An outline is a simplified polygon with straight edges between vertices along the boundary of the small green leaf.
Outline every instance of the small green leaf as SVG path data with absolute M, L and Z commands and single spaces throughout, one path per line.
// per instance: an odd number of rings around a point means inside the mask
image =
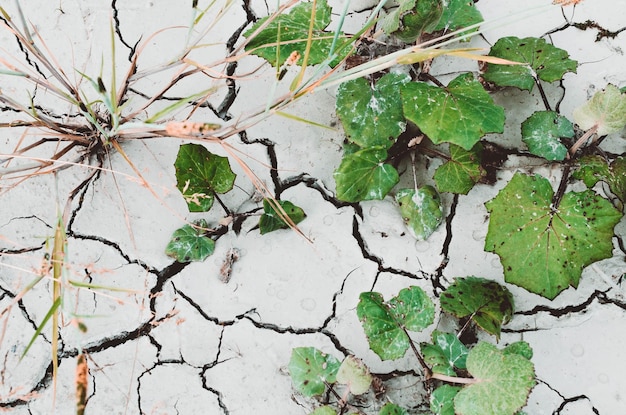
M 499 338 L 502 325 L 510 321 L 514 311 L 514 303 L 513 296 L 507 288 L 491 280 L 471 276 L 464 278 L 456 278 L 454 283 L 443 292 L 440 298 L 440 303 L 443 310 L 454 315 L 459 318 L 470 317 L 483 329 Z
M 489 55 L 521 63 L 526 63 L 526 65 L 511 65 L 489 64 L 483 78 L 500 86 L 510 86 L 529 91 L 533 89 L 537 78 L 547 82 L 553 82 L 561 79 L 566 72 L 576 72 L 577 62 L 570 59 L 566 51 L 547 43 L 544 39 L 530 37 L 521 39 L 516 37 L 506 37 L 498 40 L 491 49 Z
M 459 391 L 454 399 L 456 413 L 460 415 L 513 415 L 525 405 L 530 391 L 535 385 L 534 365 L 526 358 L 516 354 L 505 354 L 492 345 L 482 341 L 470 350 L 467 360 L 467 368 L 470 374 L 476 379 L 478 383 L 471 384 Z
M 518 341 L 509 345 L 503 349 L 503 354 L 516 354 L 521 356 L 529 360 L 532 359 L 533 351 L 531 347 L 527 342 L 523 341 Z
M 434 322 L 434 304 L 422 289 L 416 286 L 402 289 L 397 296 L 385 302 L 381 293 L 367 292 L 361 293 L 359 303 L 357 307 L 357 315 L 362 324 L 371 349 L 383 360 L 397 359 L 403 356 L 411 343 L 405 330 L 420 331 Z
M 313 347 L 299 347 L 293 349 L 288 367 L 291 378 L 296 389 L 304 395 L 310 397 L 323 394 L 326 388 L 326 383 L 331 384 L 335 383 L 336 374 L 340 366 L 340 362 L 336 358 L 331 355 L 326 354 Z
M 561 142 L 559 138 L 570 138 L 574 137 L 574 128 L 571 122 L 565 117 L 553 111 L 537 111 L 522 123 L 522 139 L 528 146 L 531 153 L 549 160 L 556 160 L 560 161 L 564 160 L 568 150 Z
M 362 147 L 369 147 L 378 146 L 389 148 L 400 134 L 405 130 L 406 124 L 402 108 L 402 103 L 399 93 L 400 87 L 411 80 L 407 74 L 394 74 L 390 73 L 383 76 L 372 89 L 366 78 L 360 78 L 342 83 L 338 88 L 336 102 L 337 113 L 342 123 L 345 133 L 350 141 Z
M 190 212 L 206 212 L 212 207 L 215 193 L 226 193 L 233 188 L 236 175 L 232 172 L 228 159 L 209 152 L 204 146 L 195 144 L 185 144 L 180 146 L 176 160 L 174 164 L 176 170 L 177 188 L 181 191 Z
M 341 200 L 349 202 L 357 202 L 365 200 L 379 199 L 383 199 L 399 180 L 399 174 L 393 166 L 384 163 L 387 156 L 387 151 L 383 148 L 375 147 L 363 149 L 343 157 L 341 164 L 334 173 L 334 178 L 336 182 L 337 193 L 337 197 Z
M 595 93 L 593 97 L 586 103 L 582 106 L 574 110 L 573 116 L 574 120 L 582 130 L 588 130 L 595 126 L 599 136 L 610 134 L 621 130 L 626 124 L 626 93 L 622 92 L 614 85 L 608 84 L 604 90 Z
M 337 415 L 336 411 L 331 407 L 329 406 L 323 406 L 318 408 L 309 414 L 310 415 Z
M 609 165 L 603 157 L 595 155 L 581 157 L 583 158 L 579 159 L 579 168 L 573 173 L 573 177 L 582 180 L 587 187 L 591 188 L 599 181 L 603 181 L 607 183 L 612 193 L 624 203 L 626 200 L 626 157 L 620 156 L 613 160 Z
M 487 133 L 495 132 L 499 133 L 503 131 L 504 125 L 504 109 L 494 104 L 493 100 L 471 73 L 466 73 L 459 76 L 450 82 L 446 88 L 441 88 L 429 85 L 423 82 L 410 82 L 402 88 L 403 107 L 406 118 L 414 123 L 436 144 L 443 142 L 453 143 L 469 150 Z
M 461 389 L 461 387 L 444 384 L 432 392 L 430 399 L 430 410 L 436 415 L 455 415 L 454 402 L 454 398 Z
M 336 381 L 341 384 L 347 385 L 349 391 L 354 395 L 360 395 L 368 391 L 373 379 L 367 366 L 359 359 L 349 354 L 343 361 L 336 375 Z
M 423 33 L 428 33 L 434 31 L 441 18 L 443 11 L 443 6 L 441 0 L 399 0 L 399 6 L 390 13 L 385 19 L 382 24 L 382 28 L 385 33 L 394 35 L 403 42 L 408 43 L 415 42 L 418 37 Z
M 420 346 L 425 362 L 430 365 L 433 372 L 451 376 L 456 376 L 455 368 L 461 369 L 465 369 L 466 365 L 466 358 L 468 350 L 465 346 L 454 334 L 441 332 L 435 329 L 432 334 L 432 339 L 433 343 L 421 343 Z
M 443 10 L 443 14 L 435 30 L 436 31 L 445 30 L 446 32 L 450 32 L 482 22 L 483 18 L 479 10 L 475 6 L 474 1 L 469 0 L 448 0 L 447 5 Z
M 443 220 L 443 211 L 439 194 L 432 186 L 424 186 L 416 190 L 414 189 L 400 189 L 397 193 L 395 198 L 400 207 L 401 214 L 411 234 L 418 240 L 425 240 L 436 230 Z
M 390 403 L 386 403 L 381 410 L 380 409 L 379 415 L 408 415 L 408 412 L 404 409 L 397 405 Z
M 297 52 L 303 57 L 305 53 L 313 9 L 313 2 L 300 2 L 286 14 L 282 14 L 275 18 L 255 37 L 250 38 L 254 32 L 270 18 L 269 16 L 258 20 L 244 35 L 249 41 L 245 48 L 249 52 L 263 58 L 276 67 L 282 66 L 293 52 Z M 313 37 L 309 54 L 308 65 L 314 65 L 319 64 L 329 57 L 334 34 L 323 30 L 331 23 L 331 9 L 326 0 L 317 0 L 315 10 Z M 277 62 L 277 43 L 280 43 L 280 55 Z M 301 59 L 298 64 L 302 63 Z
M 538 175 L 532 176 L 516 173 L 508 184 L 490 201 L 485 204 L 491 214 L 485 244 L 485 250 L 499 255 L 504 269 L 505 281 L 550 299 L 554 298 L 569 285 L 577 288 L 583 267 L 597 261 L 612 256 L 612 243 L 613 229 L 622 216 L 607 200 L 590 191 L 565 193 L 558 206 L 553 206 L 554 193 L 549 181 Z
M 165 252 L 168 256 L 175 258 L 179 262 L 203 261 L 214 252 L 215 241 L 208 237 L 205 233 L 208 226 L 207 222 L 203 219 L 194 222 L 194 226 L 187 224 L 180 228 L 174 232 L 170 241 L 166 247 Z
M 449 145 L 450 153 L 450 160 L 438 167 L 434 175 L 434 179 L 440 192 L 447 192 L 461 194 L 467 194 L 473 187 L 478 182 L 486 175 L 486 171 L 480 165 L 482 146 L 478 143 L 469 151 L 461 147 L 453 144 Z
M 283 219 L 270 203 L 269 199 L 264 199 L 263 202 L 264 213 L 260 218 L 259 223 L 260 233 L 265 234 L 280 229 L 286 229 L 290 227 Z M 296 224 L 300 223 L 306 216 L 305 212 L 299 207 L 288 201 L 279 200 L 278 202 L 290 219 Z

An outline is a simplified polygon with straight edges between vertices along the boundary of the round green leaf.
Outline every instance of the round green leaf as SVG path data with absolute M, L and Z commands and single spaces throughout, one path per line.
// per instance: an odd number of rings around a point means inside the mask
M 214 193 L 226 193 L 233 188 L 236 175 L 232 172 L 228 159 L 209 152 L 204 146 L 196 144 L 185 144 L 180 146 L 176 160 L 174 164 L 176 170 L 177 188 L 181 191 L 190 212 L 206 212 L 212 207 L 214 199 Z
M 608 201 L 591 191 L 565 193 L 559 206 L 552 206 L 554 193 L 549 181 L 538 175 L 532 176 L 516 173 L 506 187 L 501 190 L 495 198 L 485 204 L 491 214 L 485 244 L 485 250 L 499 255 L 504 269 L 505 281 L 519 286 L 550 299 L 554 298 L 569 285 L 577 287 L 583 268 L 596 261 L 612 256 L 612 243 L 613 229 L 623 215 Z
M 336 108 L 346 134 L 350 141 L 362 147 L 368 147 L 379 146 L 389 148 L 397 137 L 405 130 L 406 124 L 402 109 L 402 104 L 399 93 L 400 87 L 410 80 L 409 76 L 405 74 L 394 74 L 390 73 L 383 76 L 372 89 L 366 78 L 360 78 L 342 83 L 338 88 L 336 102 Z
M 601 136 L 613 133 L 621 130 L 626 124 L 626 93 L 619 90 L 616 86 L 610 84 L 603 90 L 595 93 L 593 97 L 585 104 L 574 111 L 573 116 L 574 120 L 582 130 L 588 130 L 597 125 L 597 134 Z
M 435 189 L 431 186 L 424 186 L 416 190 L 414 189 L 402 189 L 397 192 L 396 196 L 396 200 L 400 207 L 401 214 L 411 233 L 417 240 L 425 240 L 436 230 L 443 220 L 443 210 L 439 195 Z
M 534 88 L 536 78 L 549 82 L 560 80 L 566 72 L 576 72 L 577 62 L 570 59 L 567 52 L 547 43 L 544 39 L 530 37 L 521 39 L 516 37 L 506 37 L 498 40 L 491 49 L 489 55 L 521 63 L 526 63 L 526 65 L 512 65 L 488 64 L 487 69 L 483 76 L 485 80 L 500 86 L 511 86 L 530 91 Z
M 386 403 L 383 407 L 379 413 L 379 415 L 408 415 L 408 412 L 404 409 L 397 405 L 390 403 Z
M 382 26 L 385 33 L 394 35 L 403 42 L 408 43 L 413 43 L 422 33 L 426 33 L 434 31 L 441 18 L 443 11 L 443 5 L 441 0 L 399 0 L 399 6 L 392 11 L 384 20 Z
M 572 123 L 566 118 L 553 111 L 539 111 L 534 113 L 521 124 L 522 136 L 522 140 L 528 145 L 529 151 L 533 154 L 544 158 L 548 160 L 556 160 L 560 161 L 564 160 L 568 150 L 561 142 L 559 138 L 570 138 L 574 137 L 574 129 Z
M 214 252 L 215 241 L 205 235 L 205 229 L 209 228 L 207 223 L 204 219 L 194 222 L 195 227 L 188 224 L 180 228 L 174 232 L 170 241 L 166 247 L 165 252 L 168 256 L 175 258 L 178 262 L 203 261 Z
M 330 384 L 335 383 L 336 374 L 341 364 L 334 356 L 326 354 L 313 347 L 299 347 L 293 349 L 288 367 L 291 378 L 296 389 L 305 396 L 314 396 L 323 394 L 326 387 L 326 383 Z
M 324 406 L 318 408 L 309 414 L 310 415 L 337 415 L 336 411 L 331 407 L 329 406 Z
M 453 333 L 445 333 L 435 330 L 432 334 L 433 343 L 421 343 L 420 346 L 424 360 L 430 365 L 433 372 L 451 376 L 456 376 L 455 368 L 461 369 L 465 369 L 468 350 L 464 344 Z
M 404 355 L 410 344 L 405 330 L 420 331 L 434 322 L 434 306 L 431 300 L 421 288 L 413 286 L 401 290 L 397 296 L 386 303 L 380 293 L 372 292 L 365 292 L 360 295 L 360 299 L 357 309 L 357 315 L 362 324 L 371 349 L 383 360 L 397 359 Z
M 360 395 L 368 391 L 373 378 L 369 371 L 368 367 L 359 359 L 350 355 L 344 359 L 336 375 L 336 381 L 341 384 L 347 385 L 349 392 L 355 395 Z
M 446 88 L 442 88 L 429 85 L 423 82 L 410 82 L 402 88 L 403 107 L 406 118 L 414 123 L 436 144 L 443 142 L 447 142 L 458 145 L 469 151 L 486 133 L 502 132 L 504 127 L 504 109 L 494 104 L 491 97 L 470 72 L 459 76 L 450 82 Z
M 626 202 L 626 157 L 621 156 L 612 161 L 609 165 L 603 157 L 595 155 L 590 156 L 585 156 L 579 159 L 579 167 L 573 174 L 574 177 L 583 181 L 587 187 L 591 188 L 599 181 L 603 181 L 607 183 L 612 193 L 623 202 Z
M 446 32 L 450 32 L 482 22 L 483 20 L 481 13 L 475 6 L 474 1 L 469 0 L 448 0 L 446 6 L 443 10 L 443 14 L 435 30 L 436 31 L 445 30 Z
M 503 354 L 516 354 L 521 356 L 529 360 L 533 357 L 533 351 L 531 347 L 527 342 L 523 341 L 518 341 L 509 345 L 503 349 Z
M 260 218 L 259 223 L 260 233 L 265 234 L 276 230 L 289 228 L 289 226 L 271 204 L 268 199 L 264 199 L 263 202 L 264 213 Z M 294 224 L 300 223 L 306 216 L 305 212 L 299 207 L 288 201 L 279 200 L 277 201 Z
M 440 303 L 443 310 L 459 318 L 470 317 L 483 329 L 499 338 L 502 325 L 507 323 L 512 318 L 514 310 L 514 303 L 513 296 L 507 288 L 491 280 L 471 276 L 464 278 L 456 278 L 454 283 L 444 291 L 440 297 Z
M 470 151 L 466 150 L 459 146 L 450 144 L 450 160 L 438 167 L 433 177 L 440 192 L 447 192 L 461 194 L 467 194 L 473 187 L 478 182 L 486 175 L 486 171 L 482 167 L 480 163 L 480 155 L 482 148 L 481 144 L 477 143 Z
M 449 385 L 445 384 L 434 390 L 430 398 L 430 410 L 436 415 L 455 415 L 454 404 L 454 398 L 461 389 L 461 387 Z
M 341 200 L 349 202 L 357 202 L 365 200 L 379 199 L 383 199 L 387 194 L 399 180 L 399 174 L 393 166 L 384 163 L 387 156 L 387 151 L 383 148 L 367 148 L 348 155 L 344 156 L 340 165 L 333 175 L 336 182 L 337 193 L 337 197 Z
M 478 382 L 465 387 L 457 393 L 454 399 L 455 412 L 460 415 L 513 415 L 525 405 L 528 396 L 535 383 L 534 365 L 527 359 L 517 354 L 505 354 L 492 345 L 481 341 L 469 352 L 467 360 L 467 370 Z

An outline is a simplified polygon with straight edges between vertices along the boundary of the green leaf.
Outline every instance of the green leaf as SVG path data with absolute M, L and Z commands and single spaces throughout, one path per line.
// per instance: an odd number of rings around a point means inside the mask
M 432 334 L 432 339 L 433 343 L 421 343 L 420 346 L 425 362 L 429 364 L 433 372 L 451 376 L 456 376 L 455 368 L 461 369 L 465 369 L 468 350 L 465 346 L 454 334 L 441 332 L 435 329 Z
M 443 11 L 443 6 L 441 0 L 399 0 L 399 6 L 390 13 L 384 20 L 382 24 L 382 28 L 385 33 L 393 35 L 405 43 L 413 43 L 422 33 L 434 31 L 441 18 Z
M 612 256 L 612 244 L 613 228 L 620 221 L 621 213 L 612 206 L 610 202 L 591 191 L 565 193 L 558 207 L 553 205 L 554 193 L 549 181 L 538 175 L 532 176 L 516 173 L 508 184 L 486 206 L 491 215 L 485 243 L 485 250 L 499 255 L 504 269 L 505 281 L 550 299 L 554 298 L 569 285 L 577 288 L 583 267 L 597 261 Z
M 400 207 L 401 214 L 411 234 L 418 240 L 425 240 L 436 230 L 443 220 L 443 211 L 439 194 L 432 186 L 424 186 L 416 190 L 414 189 L 402 189 L 398 191 L 395 198 Z
M 286 229 L 290 227 L 283 219 L 270 203 L 269 199 L 264 199 L 263 202 L 264 213 L 260 218 L 259 223 L 260 233 L 265 234 L 280 229 Z M 299 207 L 288 201 L 279 200 L 277 201 L 294 224 L 300 223 L 306 216 L 305 212 Z
M 379 413 L 379 415 L 408 415 L 408 412 L 404 409 L 397 405 L 390 403 L 386 403 L 383 407 Z
M 256 37 L 250 38 L 255 31 L 268 20 L 270 16 L 262 18 L 243 34 L 249 41 L 245 49 L 253 54 L 263 58 L 276 67 L 282 66 L 293 52 L 297 52 L 303 57 L 305 53 L 313 9 L 313 2 L 300 2 L 287 13 L 280 15 L 272 20 Z M 308 62 L 309 66 L 319 64 L 329 57 L 334 34 L 323 30 L 331 23 L 331 9 L 326 0 L 317 0 L 315 10 L 313 35 Z M 277 43 L 280 43 L 280 54 L 277 62 Z M 302 63 L 301 59 L 298 63 Z
M 588 130 L 597 125 L 597 134 L 601 136 L 613 133 L 621 130 L 626 124 L 626 94 L 613 85 L 609 83 L 604 90 L 595 93 L 593 97 L 586 103 L 580 107 L 574 110 L 573 116 L 574 120 L 582 130 Z
M 565 117 L 553 111 L 537 111 L 522 123 L 522 140 L 528 145 L 529 151 L 533 154 L 544 158 L 548 160 L 556 160 L 560 161 L 564 160 L 568 150 L 561 142 L 559 138 L 571 138 L 575 136 L 573 124 Z
M 518 341 L 509 345 L 503 349 L 503 354 L 516 354 L 521 356 L 529 360 L 533 357 L 533 351 L 531 347 L 527 342 L 523 341 Z
M 447 192 L 461 194 L 467 194 L 473 187 L 477 183 L 486 175 L 486 171 L 480 165 L 482 146 L 478 143 L 469 151 L 461 147 L 450 143 L 450 160 L 438 167 L 434 175 L 434 179 L 440 192 Z
M 329 406 L 323 406 L 318 408 L 309 414 L 310 415 L 337 415 L 336 411 L 331 407 Z
M 566 51 L 547 43 L 544 39 L 530 37 L 521 39 L 516 37 L 506 37 L 498 40 L 491 49 L 489 55 L 525 64 L 527 65 L 512 65 L 488 64 L 487 69 L 483 76 L 485 80 L 500 86 L 510 86 L 529 91 L 533 89 L 537 78 L 547 82 L 553 82 L 561 79 L 566 72 L 576 72 L 577 62 L 570 59 Z
M 203 219 L 193 222 L 194 226 L 187 224 L 177 230 L 173 233 L 172 237 L 165 250 L 166 255 L 174 258 L 179 262 L 203 261 L 214 252 L 215 245 L 215 241 L 208 237 L 205 233 L 208 226 L 207 222 Z
M 393 166 L 384 163 L 387 156 L 387 151 L 383 148 L 375 147 L 363 149 L 343 157 L 339 167 L 334 173 L 334 178 L 336 182 L 337 193 L 337 197 L 341 200 L 349 202 L 357 202 L 365 200 L 379 199 L 383 199 L 399 180 L 399 174 Z
M 434 304 L 422 289 L 416 286 L 412 286 L 401 290 L 397 296 L 385 302 L 381 293 L 367 292 L 361 293 L 359 303 L 357 307 L 357 315 L 362 324 L 371 349 L 383 360 L 397 359 L 403 357 L 410 344 L 410 340 L 405 330 L 420 331 L 434 322 Z
M 502 325 L 510 321 L 514 311 L 514 303 L 513 296 L 507 288 L 491 280 L 471 276 L 464 278 L 456 278 L 454 283 L 444 291 L 440 297 L 440 303 L 443 310 L 454 315 L 459 318 L 469 317 L 473 320 L 483 329 L 499 338 Z
M 228 159 L 209 152 L 204 146 L 195 144 L 185 144 L 180 146 L 176 160 L 174 164 L 176 170 L 177 188 L 181 191 L 190 212 L 206 212 L 212 207 L 215 193 L 226 193 L 233 188 L 236 175 L 232 172 Z
M 349 391 L 354 395 L 361 395 L 368 391 L 373 379 L 367 366 L 359 359 L 349 354 L 343 361 L 336 375 L 336 381 L 341 384 L 347 385 Z
M 443 10 L 443 15 L 442 15 L 438 25 L 436 26 L 435 31 L 445 30 L 446 32 L 450 32 L 482 22 L 483 18 L 479 10 L 475 6 L 474 1 L 469 0 L 448 0 L 447 5 Z
M 492 345 L 481 341 L 470 351 L 467 360 L 467 370 L 478 382 L 465 387 L 459 391 L 454 399 L 456 413 L 460 415 L 514 415 L 516 411 L 522 408 L 525 404 L 530 391 L 535 385 L 534 365 L 527 358 L 514 354 L 505 354 Z
M 403 107 L 406 118 L 414 123 L 436 144 L 443 142 L 453 143 L 469 151 L 485 133 L 502 132 L 504 127 L 504 109 L 494 104 L 492 98 L 474 78 L 470 72 L 459 76 L 450 82 L 446 88 L 441 88 L 429 85 L 423 82 L 411 82 L 405 85 L 402 90 Z
M 455 415 L 454 402 L 454 398 L 461 389 L 461 387 L 444 384 L 433 391 L 430 398 L 430 410 L 436 415 Z
M 582 180 L 587 187 L 591 188 L 599 181 L 603 181 L 607 183 L 612 193 L 624 203 L 626 200 L 626 158 L 622 156 L 618 157 L 609 164 L 603 157 L 595 155 L 581 157 L 583 158 L 579 159 L 579 168 L 573 173 L 573 177 Z
M 373 88 L 365 78 L 360 78 L 342 83 L 338 88 L 336 102 L 337 113 L 342 123 L 345 133 L 350 141 L 362 147 L 369 147 L 378 146 L 389 148 L 400 134 L 405 130 L 406 124 L 402 108 L 402 102 L 400 98 L 400 87 L 411 80 L 407 74 L 390 74 L 383 75 Z
M 291 378 L 295 388 L 304 395 L 310 397 L 323 394 L 326 387 L 326 383 L 331 384 L 335 383 L 336 374 L 340 366 L 340 361 L 331 355 L 326 354 L 313 347 L 299 347 L 293 349 L 288 367 Z

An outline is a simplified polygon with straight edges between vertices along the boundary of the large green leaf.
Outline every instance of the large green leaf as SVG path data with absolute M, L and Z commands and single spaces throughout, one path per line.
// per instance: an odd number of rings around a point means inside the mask
M 582 130 L 588 130 L 595 126 L 597 127 L 597 134 L 601 136 L 619 131 L 626 125 L 626 93 L 619 90 L 616 86 L 610 84 L 603 90 L 595 93 L 593 97 L 586 103 L 574 111 L 573 116 L 574 120 Z
M 336 374 L 340 366 L 340 362 L 334 356 L 324 353 L 313 347 L 299 347 L 293 349 L 288 367 L 291 378 L 296 389 L 305 396 L 312 396 L 321 395 L 326 390 L 326 384 L 334 384 L 336 379 Z
M 469 151 L 461 147 L 450 143 L 450 160 L 437 168 L 434 177 L 437 187 L 440 192 L 448 192 L 460 194 L 467 194 L 473 187 L 478 182 L 486 175 L 486 171 L 480 165 L 482 146 L 478 143 Z
M 337 111 L 348 139 L 361 147 L 369 147 L 378 146 L 389 148 L 400 134 L 405 130 L 406 124 L 402 108 L 402 102 L 400 98 L 400 87 L 411 80 L 407 74 L 390 74 L 383 76 L 372 88 L 366 78 L 360 78 L 342 83 L 338 88 L 336 102 Z
M 548 298 L 552 299 L 570 285 L 577 288 L 583 267 L 592 263 L 611 256 L 613 229 L 621 217 L 621 213 L 612 206 L 610 202 L 591 191 L 565 193 L 558 206 L 553 206 L 554 193 L 549 181 L 539 175 L 529 176 L 517 172 L 508 184 L 486 206 L 491 215 L 484 250 L 500 255 L 506 281 Z
M 457 278 L 453 284 L 444 291 L 440 297 L 440 303 L 443 310 L 454 315 L 459 318 L 470 317 L 482 328 L 489 333 L 499 337 L 502 325 L 510 321 L 514 312 L 514 303 L 513 296 L 507 288 L 494 281 L 476 277 L 467 277 L 465 278 Z
M 441 0 L 399 0 L 399 6 L 392 11 L 384 20 L 382 24 L 382 29 L 388 34 L 392 34 L 405 43 L 413 43 L 423 32 L 431 32 L 435 30 L 441 18 L 443 11 L 443 5 Z
M 607 183 L 612 193 L 624 203 L 626 200 L 626 157 L 622 156 L 618 157 L 609 164 L 603 157 L 595 155 L 585 156 L 578 160 L 579 165 L 578 169 L 573 174 L 574 177 L 583 181 L 587 187 L 591 188 L 599 181 L 603 181 Z
M 467 347 L 452 333 L 446 333 L 434 330 L 432 334 L 432 343 L 421 343 L 420 346 L 425 362 L 430 365 L 433 372 L 451 376 L 456 376 L 455 368 L 462 369 L 466 369 L 466 359 L 468 351 Z
M 425 240 L 437 229 L 443 220 L 443 210 L 439 194 L 432 186 L 424 186 L 416 190 L 414 189 L 400 189 L 396 194 L 395 198 L 400 207 L 401 214 L 411 234 L 418 240 Z
M 566 51 L 547 43 L 544 39 L 531 37 L 521 39 L 516 37 L 506 37 L 498 40 L 491 49 L 489 55 L 525 64 L 527 65 L 511 65 L 489 64 L 484 75 L 485 80 L 500 86 L 510 86 L 529 91 L 533 89 L 537 78 L 547 82 L 553 82 L 561 79 L 566 72 L 576 72 L 577 62 L 570 59 Z
M 568 150 L 561 142 L 559 138 L 570 138 L 574 137 L 574 128 L 572 123 L 565 117 L 553 111 L 537 111 L 522 123 L 521 127 L 522 135 L 522 139 L 528 146 L 531 153 L 549 160 L 564 160 Z
M 434 322 L 434 304 L 422 289 L 416 286 L 412 286 L 401 290 L 397 296 L 385 302 L 381 293 L 367 292 L 361 293 L 359 303 L 357 307 L 357 315 L 362 324 L 371 349 L 383 360 L 397 359 L 403 357 L 410 344 L 410 340 L 405 330 L 420 331 Z
M 180 146 L 174 166 L 176 171 L 177 187 L 181 192 L 186 202 L 190 212 L 206 212 L 212 207 L 215 193 L 226 193 L 233 188 L 236 175 L 232 172 L 228 159 L 209 152 L 204 146 L 196 144 L 185 144 Z
M 166 247 L 165 252 L 168 256 L 175 258 L 178 262 L 203 261 L 214 252 L 215 241 L 206 235 L 206 230 L 208 226 L 207 222 L 203 219 L 194 222 L 195 227 L 189 224 L 185 225 L 174 232 L 170 241 Z
M 373 379 L 367 366 L 359 359 L 349 354 L 342 362 L 336 376 L 336 381 L 341 384 L 347 385 L 349 392 L 355 395 L 361 395 L 368 391 Z
M 402 88 L 403 107 L 406 118 L 414 123 L 436 144 L 443 142 L 453 143 L 469 150 L 477 143 L 484 134 L 494 132 L 502 132 L 504 127 L 504 109 L 494 104 L 491 97 L 470 72 L 459 76 L 453 80 L 444 88 L 429 85 L 423 82 L 410 82 Z
M 408 412 L 403 408 L 395 404 L 391 403 L 386 403 L 380 411 L 378 415 L 408 415 Z
M 468 0 L 447 0 L 447 4 L 443 11 L 439 24 L 435 27 L 435 31 L 446 30 L 444 31 L 449 32 L 483 22 L 483 18 L 479 10 L 475 6 L 474 1 Z
M 332 407 L 328 406 L 323 406 L 318 408 L 309 414 L 310 415 L 337 415 L 337 413 Z
M 264 212 L 259 221 L 260 234 L 265 234 L 280 229 L 287 229 L 289 226 L 271 204 L 268 199 L 263 199 L 263 206 Z M 300 223 L 306 216 L 305 212 L 299 207 L 288 201 L 279 200 L 278 202 L 290 219 L 296 224 Z
M 277 67 L 281 66 L 293 52 L 297 52 L 304 57 L 313 9 L 313 2 L 301 2 L 286 13 L 274 18 L 260 33 L 253 38 L 249 37 L 271 17 L 265 17 L 256 22 L 249 30 L 244 33 L 244 37 L 251 38 L 246 46 L 246 50 L 265 59 L 271 64 Z M 313 39 L 309 55 L 308 64 L 313 65 L 319 64 L 329 57 L 334 34 L 323 30 L 331 23 L 331 9 L 326 0 L 318 0 L 316 3 L 314 20 Z M 277 47 L 280 47 L 279 57 L 277 61 Z
M 365 200 L 379 199 L 383 199 L 399 180 L 399 174 L 393 166 L 384 163 L 387 156 L 387 151 L 383 148 L 378 148 L 374 147 L 357 151 L 348 155 L 344 156 L 340 165 L 334 173 L 334 178 L 336 183 L 337 197 L 341 200 L 349 202 L 357 202 Z
M 457 393 L 454 402 L 456 413 L 460 415 L 513 415 L 525 405 L 528 396 L 535 383 L 534 365 L 527 359 L 517 354 L 505 354 L 492 345 L 482 341 L 469 351 L 467 362 L 467 368 L 470 374 L 476 379 L 477 383 L 471 384 Z
M 455 415 L 454 404 L 454 398 L 461 389 L 461 387 L 444 384 L 432 392 L 430 400 L 430 410 L 436 415 Z

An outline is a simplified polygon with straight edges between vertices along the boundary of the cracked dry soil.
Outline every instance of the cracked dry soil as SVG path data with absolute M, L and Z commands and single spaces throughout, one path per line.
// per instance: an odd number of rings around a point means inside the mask
M 300 226 L 312 244 L 290 230 L 259 236 L 254 214 L 260 209 L 253 187 L 236 165 L 237 185 L 210 214 L 189 214 L 175 186 L 173 163 L 180 141 L 164 139 L 126 142 L 123 148 L 158 194 L 158 198 L 134 179 L 136 175 L 120 155 L 112 154 L 105 168 L 89 178 L 91 170 L 76 166 L 53 175 L 35 177 L 2 194 L 0 217 L 0 307 L 3 311 L 0 340 L 0 409 L 13 414 L 51 414 L 53 395 L 49 328 L 43 331 L 22 361 L 20 356 L 50 307 L 50 282 L 38 285 L 22 297 L 21 293 L 45 260 L 57 218 L 57 206 L 76 188 L 67 229 L 69 273 L 73 279 L 127 291 L 73 291 L 64 301 L 65 320 L 60 331 L 59 372 L 54 413 L 74 413 L 74 375 L 79 351 L 88 357 L 88 414 L 308 414 L 312 404 L 294 392 L 286 368 L 292 348 L 311 345 L 340 357 L 355 353 L 386 383 L 387 396 L 418 414 L 428 406 L 417 363 L 409 357 L 385 363 L 370 351 L 354 310 L 361 292 L 375 289 L 387 298 L 408 285 L 418 285 L 436 297 L 456 277 L 474 275 L 503 281 L 499 258 L 482 250 L 488 222 L 483 202 L 494 197 L 516 169 L 529 165 L 526 153 L 514 150 L 520 122 L 541 104 L 540 96 L 505 90 L 494 97 L 505 108 L 523 108 L 509 116 L 506 134 L 489 138 L 501 159 L 496 186 L 478 185 L 468 196 L 445 196 L 446 221 L 427 242 L 413 241 L 391 199 L 352 205 L 334 198 L 332 172 L 340 162 L 342 133 L 276 117 L 241 132 L 232 142 L 276 195 L 305 208 L 307 218 Z M 623 220 L 616 229 L 614 257 L 586 268 L 578 290 L 569 289 L 551 302 L 512 286 L 517 311 L 512 322 L 504 327 L 500 346 L 522 339 L 532 344 L 538 381 L 525 410 L 529 414 L 619 414 L 626 408 L 623 349 L 626 312 L 623 276 L 626 270 Z M 105 2 L 58 1 L 24 3 L 24 11 L 69 74 L 76 67 L 87 73 L 98 73 L 101 59 L 109 57 L 108 23 L 112 16 L 120 71 L 124 71 L 138 42 L 157 30 L 178 25 L 188 26 L 192 2 L 145 1 Z M 626 38 L 623 33 L 626 1 L 597 0 L 563 12 L 559 10 L 486 33 L 482 42 L 494 43 L 499 37 L 549 35 L 549 39 L 581 63 L 577 74 L 547 88 L 567 116 L 595 90 L 624 81 Z M 199 108 L 198 119 L 228 121 L 267 101 L 275 75 L 270 68 L 244 77 L 262 62 L 253 57 L 221 67 L 230 79 L 199 78 L 206 86 L 217 86 L 216 92 Z M 171 234 L 186 221 L 205 216 L 215 223 L 230 215 L 234 220 L 215 229 L 216 252 L 203 263 L 174 263 L 162 252 Z M 209 35 L 212 46 L 195 52 L 194 58 L 203 61 L 226 56 L 241 40 L 241 32 L 269 9 L 264 1 L 237 0 Z M 333 92 L 322 91 L 295 103 L 289 111 L 321 124 L 336 126 Z M 138 71 L 164 62 L 180 50 L 186 31 L 173 29 L 152 39 Z M 519 8 L 520 2 L 481 0 L 477 3 L 487 21 Z M 131 89 L 131 100 L 149 99 L 164 80 L 154 73 Z M 354 30 L 370 10 L 368 1 L 353 5 L 345 31 Z M 183 83 L 158 99 L 166 104 L 199 88 L 197 83 Z M 383 403 L 371 394 L 354 404 L 372 412 Z M 232 262 L 229 282 L 219 280 L 233 248 L 240 256 Z M 0 38 L 1 47 L 19 55 L 13 38 L 5 33 Z M 0 137 L 3 154 L 11 151 L 20 136 Z M 610 138 L 615 153 L 625 152 L 623 135 Z M 534 170 L 559 183 L 550 167 L 534 166 Z M 61 106 L 48 115 L 62 119 L 69 116 Z M 29 91 L 45 104 L 46 90 Z M 437 326 L 447 328 L 452 323 L 441 315 Z M 429 331 L 414 335 L 416 342 L 429 337 Z M 3 107 L 2 122 L 14 116 Z M 1 87 L 19 90 L 21 83 Z M 287 79 L 278 87 L 285 89 L 291 80 Z

